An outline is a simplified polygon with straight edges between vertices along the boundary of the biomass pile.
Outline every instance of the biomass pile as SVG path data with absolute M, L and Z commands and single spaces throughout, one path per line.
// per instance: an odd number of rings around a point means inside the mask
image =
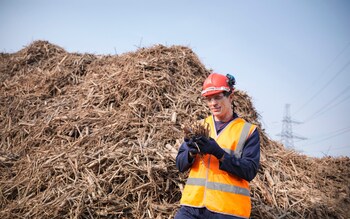
M 0 53 L 0 218 L 172 218 L 179 206 L 179 201 L 187 173 L 180 174 L 175 167 L 175 157 L 183 136 L 181 125 L 205 117 L 209 112 L 199 95 L 202 82 L 210 72 L 189 48 L 181 46 L 166 47 L 158 45 L 119 55 L 101 55 L 68 53 L 64 49 L 45 41 L 36 41 L 14 54 Z M 236 91 L 235 109 L 240 116 L 259 127 L 262 142 L 261 167 L 257 176 L 251 183 L 253 206 L 252 218 L 350 218 L 349 208 L 350 200 L 350 159 L 346 157 L 335 158 L 327 157 L 321 159 L 311 158 L 283 148 L 280 144 L 269 139 L 262 128 L 250 98 L 244 91 Z

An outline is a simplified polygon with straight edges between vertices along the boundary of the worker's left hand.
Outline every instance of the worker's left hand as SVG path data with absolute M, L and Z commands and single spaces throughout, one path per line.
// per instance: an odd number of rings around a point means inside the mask
M 221 159 L 223 156 L 225 152 L 217 143 L 213 138 L 212 138 L 201 137 L 196 139 L 196 143 L 197 143 L 200 149 L 200 153 L 209 154 L 210 154 L 214 155 L 217 159 Z

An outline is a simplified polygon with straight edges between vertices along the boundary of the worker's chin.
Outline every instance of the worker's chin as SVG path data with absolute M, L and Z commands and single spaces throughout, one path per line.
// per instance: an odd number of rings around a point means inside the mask
M 219 111 L 217 110 L 213 110 L 211 111 L 213 115 L 213 116 L 218 117 L 220 117 L 221 113 L 222 114 L 220 110 Z

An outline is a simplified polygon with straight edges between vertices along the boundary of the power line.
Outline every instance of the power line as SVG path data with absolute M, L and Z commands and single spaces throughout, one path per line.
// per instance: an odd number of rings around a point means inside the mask
M 348 96 L 344 98 L 338 102 L 330 106 L 322 112 L 320 113 L 316 116 L 308 120 L 309 121 L 313 119 L 317 118 L 327 112 L 339 105 L 349 99 L 350 99 L 350 95 L 348 95 Z
M 339 57 L 347 50 L 350 45 L 350 40 L 345 46 L 334 58 L 330 63 L 321 73 L 319 77 L 315 77 L 317 78 L 312 82 L 310 86 L 308 86 L 306 90 L 300 95 L 300 97 L 304 97 L 302 96 L 310 90 L 310 89 L 316 85 L 316 81 L 317 82 L 322 78 L 323 78 L 328 69 L 332 66 Z
M 321 73 L 319 77 L 316 77 L 316 78 L 306 90 L 301 94 L 304 95 L 311 87 L 315 86 L 316 82 L 322 78 L 330 67 L 334 64 L 337 59 L 347 50 L 350 45 L 350 40 L 345 46 L 335 57 L 330 63 Z M 317 93 L 312 97 L 311 97 L 309 101 L 305 102 L 305 104 L 300 107 L 300 108 L 295 111 L 294 115 L 298 113 L 302 109 L 312 100 L 318 95 L 319 95 L 319 92 L 315 92 Z M 327 84 L 324 86 L 328 86 Z
M 319 140 L 312 143 L 304 144 L 304 146 L 311 145 L 318 143 L 323 142 L 330 139 L 346 133 L 349 132 L 350 132 L 350 127 L 346 127 L 346 128 L 341 129 L 334 132 L 333 132 L 327 136 L 323 137 Z
M 335 131 L 329 133 L 328 135 L 332 135 L 337 134 L 339 133 L 350 129 L 350 126 L 344 128 L 342 128 Z
M 333 148 L 331 149 L 333 150 L 337 150 L 346 148 L 350 149 L 350 145 L 346 146 L 344 146 Z M 321 150 L 317 149 L 308 151 L 309 152 L 323 152 Z
M 331 79 L 327 81 L 327 83 L 322 86 L 316 93 L 297 110 L 296 111 L 294 114 L 294 115 L 301 111 L 304 107 L 311 103 L 312 100 L 325 90 L 331 83 L 332 82 L 347 68 L 350 64 L 350 60 L 337 72 L 336 73 Z
M 350 145 L 346 146 L 334 148 L 331 150 L 337 150 L 346 148 L 350 149 Z
M 304 123 L 305 123 L 320 116 L 321 115 L 343 102 L 350 97 L 350 96 L 348 96 L 337 103 L 333 104 L 333 103 L 350 89 L 350 85 L 333 98 L 327 103 L 318 110 L 315 112 L 310 116 L 305 119 L 304 118 Z M 334 105 L 331 105 L 332 104 Z

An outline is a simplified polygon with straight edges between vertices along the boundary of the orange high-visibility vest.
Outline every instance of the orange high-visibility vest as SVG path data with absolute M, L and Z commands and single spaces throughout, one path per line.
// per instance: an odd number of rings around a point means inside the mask
M 201 157 L 197 155 L 188 177 L 180 202 L 181 205 L 196 207 L 205 207 L 209 210 L 215 212 L 245 218 L 249 218 L 251 211 L 251 205 L 249 183 L 245 180 L 227 172 L 219 169 L 219 161 L 215 156 L 205 155 Z M 203 122 L 208 124 L 210 129 L 210 137 L 214 138 L 219 145 L 229 154 L 235 154 L 236 157 L 241 157 L 242 149 L 247 138 L 252 134 L 256 127 L 256 126 L 246 122 L 242 118 L 237 118 L 231 121 L 217 136 L 213 116 L 209 116 Z

